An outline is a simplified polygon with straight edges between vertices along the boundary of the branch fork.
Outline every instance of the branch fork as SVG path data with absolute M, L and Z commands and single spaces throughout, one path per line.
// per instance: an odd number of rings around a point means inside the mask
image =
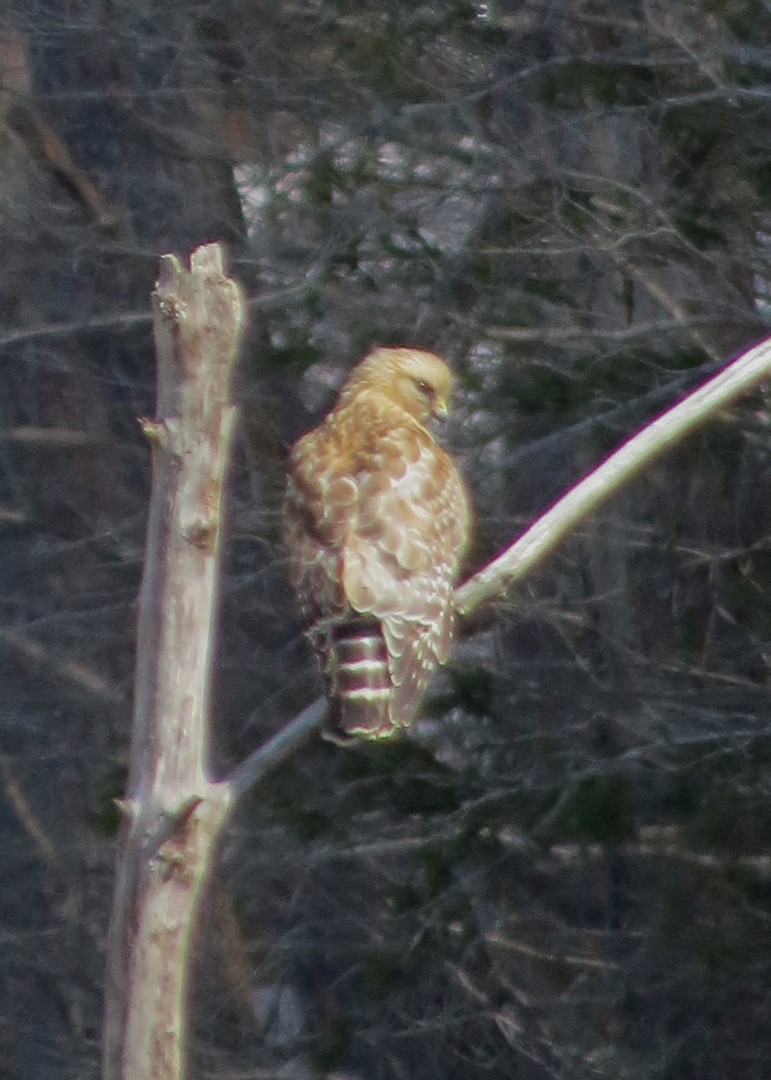
M 145 568 L 139 602 L 135 697 L 128 793 L 119 804 L 123 819 L 109 946 L 103 1080 L 180 1080 L 184 1076 L 185 1002 L 190 944 L 198 905 L 216 845 L 237 800 L 311 736 L 323 719 L 326 703 L 317 700 L 222 780 L 213 780 L 210 767 L 208 709 L 219 564 L 222 496 L 236 416 L 231 400 L 232 377 L 244 328 L 244 302 L 238 285 L 225 276 L 222 247 L 214 243 L 195 250 L 187 270 L 175 256 L 163 256 L 153 300 L 155 345 L 158 356 L 157 417 L 139 421 L 153 449 L 153 480 L 147 532 Z M 751 348 L 702 387 L 630 439 L 528 529 L 509 549 L 455 591 L 455 605 L 462 616 L 504 593 L 543 560 L 576 526 L 686 435 L 771 374 L 771 338 Z

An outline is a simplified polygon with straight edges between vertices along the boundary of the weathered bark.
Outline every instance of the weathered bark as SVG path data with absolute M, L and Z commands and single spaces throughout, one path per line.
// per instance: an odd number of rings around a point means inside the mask
M 153 485 L 139 613 L 134 721 L 129 783 L 111 926 L 104 1052 L 104 1080 L 178 1080 L 184 1071 L 185 999 L 191 932 L 215 841 L 227 813 L 227 787 L 210 780 L 207 718 L 221 527 L 222 493 L 235 417 L 230 387 L 243 326 L 243 302 L 238 286 L 224 276 L 221 247 L 212 245 L 196 250 L 188 273 L 173 256 L 164 256 L 154 298 L 154 321 L 158 366 L 157 418 L 142 424 L 153 448 Z
M 235 419 L 230 386 L 244 323 L 244 305 L 238 285 L 224 276 L 222 248 L 214 243 L 193 252 L 188 273 L 174 256 L 164 256 L 154 296 L 154 326 L 158 365 L 157 417 L 142 424 L 153 448 L 153 481 L 138 621 L 135 698 L 130 769 L 110 931 L 103 1052 L 103 1080 L 181 1080 L 185 1073 L 186 1007 L 191 942 L 199 902 L 219 836 L 237 799 L 299 746 L 321 722 L 325 704 L 314 703 L 224 779 L 215 782 L 210 771 L 208 710 L 221 530 L 222 495 Z

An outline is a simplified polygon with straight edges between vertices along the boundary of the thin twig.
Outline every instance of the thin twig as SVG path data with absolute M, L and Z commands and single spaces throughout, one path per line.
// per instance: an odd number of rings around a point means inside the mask
M 253 787 L 270 770 L 276 767 L 294 752 L 320 725 L 326 713 L 326 701 L 321 697 L 307 707 L 266 743 L 251 754 L 222 782 L 227 788 L 229 800 L 233 803 L 242 795 Z
M 109 680 L 88 665 L 64 657 L 21 632 L 8 627 L 0 627 L 0 643 L 10 647 L 22 654 L 26 659 L 40 666 L 48 677 L 59 677 L 112 705 L 124 705 L 126 701 L 124 694 Z

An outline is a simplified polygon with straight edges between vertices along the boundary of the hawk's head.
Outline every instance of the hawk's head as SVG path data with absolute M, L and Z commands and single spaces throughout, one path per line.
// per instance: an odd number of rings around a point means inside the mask
M 445 361 L 435 354 L 418 349 L 377 347 L 360 362 L 350 375 L 342 391 L 341 400 L 346 401 L 365 389 L 384 394 L 422 424 L 433 418 L 443 419 L 447 416 L 453 381 L 452 373 Z

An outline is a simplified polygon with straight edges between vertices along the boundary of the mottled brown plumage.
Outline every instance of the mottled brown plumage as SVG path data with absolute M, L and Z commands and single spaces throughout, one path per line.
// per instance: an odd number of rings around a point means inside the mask
M 329 701 L 328 736 L 344 742 L 354 737 L 387 738 L 411 724 L 434 668 L 448 659 L 453 631 L 452 593 L 469 530 L 468 504 L 460 476 L 450 456 L 438 445 L 427 425 L 434 416 L 445 416 L 452 383 L 451 371 L 439 357 L 421 350 L 377 348 L 353 370 L 334 408 L 321 425 L 300 439 L 292 451 L 284 519 L 292 583 L 297 592 L 308 633 L 322 660 Z

